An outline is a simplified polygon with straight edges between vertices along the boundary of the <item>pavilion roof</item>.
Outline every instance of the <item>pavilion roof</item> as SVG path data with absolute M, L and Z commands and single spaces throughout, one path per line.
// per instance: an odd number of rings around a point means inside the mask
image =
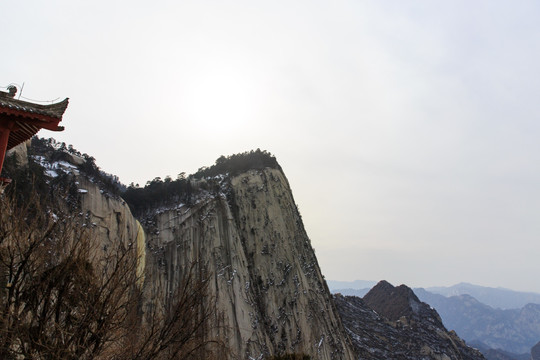
M 64 127 L 58 126 L 68 105 L 69 99 L 67 98 L 62 101 L 55 103 L 46 105 L 33 103 L 16 99 L 8 94 L 0 91 L 0 127 L 9 126 L 13 128 L 10 134 L 8 142 L 7 149 L 10 149 L 23 142 L 29 139 L 34 135 L 42 128 L 54 131 L 62 131 Z

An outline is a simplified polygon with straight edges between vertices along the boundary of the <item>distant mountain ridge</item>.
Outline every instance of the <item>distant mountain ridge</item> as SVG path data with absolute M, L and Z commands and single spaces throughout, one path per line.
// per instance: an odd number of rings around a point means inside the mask
M 510 359 L 519 360 L 529 358 L 530 350 L 540 339 L 540 294 L 529 292 L 522 292 L 501 288 L 493 288 L 480 286 L 467 283 L 462 283 L 447 287 L 415 288 L 414 292 L 419 299 L 436 309 L 447 329 L 456 331 L 458 335 L 468 342 L 472 343 L 484 353 L 488 359 Z M 371 281 L 359 281 L 350 282 L 328 281 L 329 287 L 334 294 L 339 293 L 346 296 L 352 295 L 362 297 L 366 295 L 370 289 L 363 287 Z
M 432 293 L 442 295 L 446 297 L 461 295 L 470 295 L 480 302 L 490 306 L 495 309 L 519 309 L 530 303 L 536 304 L 540 304 L 540 293 L 517 291 L 500 287 L 487 287 L 464 282 L 447 287 L 440 286 L 438 287 L 414 288 L 412 290 L 420 289 L 424 289 Z M 327 283 L 329 288 L 332 293 L 340 293 L 344 295 L 363 296 L 377 283 L 376 281 L 364 280 L 346 281 L 328 280 Z
M 423 301 L 434 307 L 441 316 L 446 327 L 454 330 L 466 341 L 478 341 L 493 349 L 501 349 L 516 354 L 529 353 L 530 349 L 540 340 L 540 304 L 528 304 L 520 309 L 496 309 L 481 302 L 467 294 L 448 297 L 438 294 L 434 294 L 423 289 L 414 289 L 416 295 Z
M 329 288 L 332 293 L 338 293 L 345 296 L 353 296 L 362 297 L 368 293 L 371 288 L 377 284 L 377 282 L 373 281 L 360 280 L 350 281 L 340 281 L 328 280 L 327 284 Z
M 329 288 L 333 293 L 337 289 L 355 289 L 355 290 L 368 288 L 370 289 L 377 284 L 377 281 L 365 280 L 344 281 L 332 280 L 327 280 L 327 284 Z
M 532 292 L 522 292 L 499 287 L 497 288 L 481 286 L 463 282 L 449 287 L 429 287 L 424 289 L 430 292 L 446 296 L 447 297 L 467 294 L 473 297 L 479 301 L 494 308 L 505 309 L 519 309 L 530 303 L 536 304 L 540 304 L 540 294 Z

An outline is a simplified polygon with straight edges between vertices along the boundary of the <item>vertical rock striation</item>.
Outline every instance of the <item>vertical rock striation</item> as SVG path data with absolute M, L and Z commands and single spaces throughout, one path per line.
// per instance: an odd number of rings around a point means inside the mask
M 354 359 L 353 354 L 303 225 L 286 178 L 280 170 L 267 168 L 263 170 L 252 170 L 231 178 L 220 190 L 209 195 L 192 207 L 181 206 L 157 213 L 151 227 L 148 242 L 150 249 L 147 267 L 153 269 L 152 284 L 165 284 L 161 295 L 173 294 L 180 276 L 193 261 L 197 261 L 213 274 L 211 290 L 216 299 L 218 313 L 216 327 L 236 355 L 243 359 L 261 359 L 270 355 L 290 353 L 302 353 L 310 355 L 315 359 Z
M 143 205 L 142 226 L 134 217 L 125 201 L 117 195 L 119 184 L 114 184 L 112 175 L 102 173 L 89 156 L 79 156 L 53 141 L 40 140 L 35 143 L 29 158 L 42 168 L 43 181 L 47 183 L 63 183 L 84 218 L 84 226 L 92 229 L 91 234 L 95 239 L 96 259 L 103 259 L 116 248 L 136 249 L 139 259 L 136 271 L 145 296 L 143 311 L 173 303 L 177 288 L 182 286 L 182 280 L 193 264 L 210 274 L 209 299 L 216 304 L 216 311 L 206 330 L 222 339 L 231 351 L 231 358 L 246 359 L 263 359 L 275 355 L 296 353 L 309 355 L 314 359 L 355 359 L 352 347 L 335 308 L 295 203 L 287 179 L 278 167 L 244 171 L 235 176 L 223 175 L 188 184 L 197 187 L 189 206 L 170 199 L 164 203 Z
M 121 198 L 108 195 L 101 190 L 99 186 L 84 176 L 76 176 L 76 182 L 81 198 L 81 211 L 86 214 L 88 221 L 88 225 L 93 228 L 93 234 L 99 241 L 100 245 L 105 252 L 112 244 L 122 243 L 130 246 L 138 240 L 143 235 L 139 233 L 140 224 L 133 216 L 127 204 Z M 144 246 L 140 250 L 144 253 Z

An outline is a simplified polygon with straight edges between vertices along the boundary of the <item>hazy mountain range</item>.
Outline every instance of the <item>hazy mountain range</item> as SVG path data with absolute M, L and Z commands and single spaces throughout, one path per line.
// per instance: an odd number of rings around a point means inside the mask
M 495 288 L 476 285 L 463 282 L 461 283 L 447 287 L 429 287 L 423 288 L 431 293 L 438 294 L 448 297 L 467 294 L 473 297 L 480 302 L 497 309 L 519 309 L 530 303 L 540 304 L 540 294 L 532 292 L 521 292 L 499 287 Z M 327 283 L 330 289 L 334 293 L 340 292 L 344 295 L 364 296 L 377 282 L 366 280 L 344 281 L 328 280 Z
M 479 301 L 494 308 L 507 309 L 519 309 L 530 303 L 540 304 L 540 294 L 531 292 L 521 292 L 503 288 L 484 287 L 467 283 L 461 283 L 448 287 L 431 287 L 424 289 L 432 293 L 443 295 L 447 297 L 467 294 Z
M 519 309 L 496 309 L 479 301 L 473 297 L 467 294 L 446 297 L 439 294 L 434 294 L 423 289 L 414 289 L 416 295 L 423 301 L 429 304 L 437 310 L 447 328 L 453 329 L 468 342 L 479 342 L 492 349 L 502 349 L 511 353 L 518 354 L 529 353 L 531 348 L 540 340 L 540 304 L 528 304 Z
M 540 341 L 540 294 L 515 291 L 507 289 L 486 287 L 465 283 L 461 283 L 450 287 L 417 288 L 413 290 L 420 300 L 434 307 L 441 317 L 445 326 L 450 330 L 455 330 L 457 334 L 473 346 L 481 350 L 488 359 L 529 359 L 532 347 Z M 365 286 L 374 282 L 366 281 L 345 282 L 341 281 L 328 281 L 328 285 L 332 292 L 363 297 L 370 289 Z

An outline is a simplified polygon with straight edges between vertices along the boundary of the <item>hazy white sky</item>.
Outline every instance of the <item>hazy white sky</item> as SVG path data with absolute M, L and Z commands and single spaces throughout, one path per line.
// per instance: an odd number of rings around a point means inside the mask
M 340 280 L 369 279 L 416 286 L 450 285 L 461 281 L 540 292 L 540 62 L 540 3 L 536 1 L 357 1 L 102 1 L 54 0 L 46 1 L 1 1 L 0 86 L 24 83 L 23 97 L 39 100 L 71 97 L 61 133 L 42 132 L 40 136 L 52 136 L 94 156 L 103 170 L 118 175 L 124 183 L 144 183 L 154 177 L 194 172 L 200 167 L 210 165 L 220 156 L 260 148 L 274 153 L 286 173 L 326 278 Z

